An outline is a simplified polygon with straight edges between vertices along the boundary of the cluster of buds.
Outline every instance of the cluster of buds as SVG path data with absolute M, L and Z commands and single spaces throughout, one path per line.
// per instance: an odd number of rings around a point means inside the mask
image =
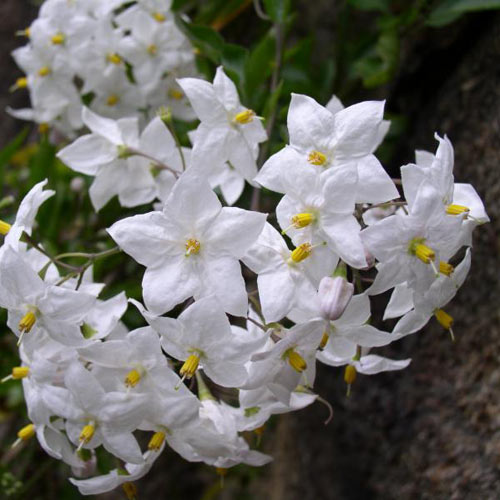
M 32 108 L 9 111 L 16 117 L 38 123 L 42 131 L 54 126 L 65 137 L 82 128 L 81 111 L 83 101 L 101 115 L 117 118 L 133 115 L 147 116 L 161 105 L 169 105 L 174 115 L 182 119 L 193 119 L 193 112 L 175 80 L 179 76 L 196 75 L 193 48 L 175 24 L 169 1 L 149 0 L 127 1 L 123 0 L 91 1 L 46 0 L 40 8 L 39 16 L 28 28 L 18 33 L 28 38 L 29 43 L 13 52 L 14 59 L 25 74 L 13 84 L 12 89 L 29 89 Z

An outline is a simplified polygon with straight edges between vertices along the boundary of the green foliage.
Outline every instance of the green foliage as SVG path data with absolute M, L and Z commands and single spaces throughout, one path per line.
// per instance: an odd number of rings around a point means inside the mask
M 290 0 L 263 0 L 264 7 L 271 20 L 277 23 L 284 23 L 290 10 Z
M 469 12 L 500 9 L 500 0 L 443 0 L 435 6 L 427 20 L 428 26 L 439 27 L 444 26 L 456 20 L 464 14 Z

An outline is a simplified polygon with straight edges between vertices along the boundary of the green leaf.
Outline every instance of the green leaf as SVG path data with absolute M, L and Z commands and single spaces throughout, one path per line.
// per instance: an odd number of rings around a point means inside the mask
M 257 88 L 271 76 L 275 62 L 275 38 L 270 30 L 260 41 L 254 49 L 250 53 L 246 62 L 246 94 L 252 99 L 257 89 Z
M 191 41 L 196 48 L 197 48 L 215 64 L 220 64 L 221 60 L 221 55 L 224 44 L 224 39 L 220 34 L 211 28 L 204 26 L 188 23 L 183 20 L 180 16 L 176 16 L 176 22 L 179 27 Z
M 469 12 L 487 10 L 493 10 L 500 9 L 500 0 L 443 0 L 432 10 L 426 22 L 427 25 L 435 27 L 443 26 L 449 24 L 459 18 L 463 14 Z
M 391 0 L 348 0 L 348 3 L 355 8 L 360 10 L 373 11 L 379 11 L 388 13 L 390 10 L 390 6 Z
M 364 57 L 355 62 L 354 67 L 355 72 L 363 79 L 363 85 L 367 88 L 373 88 L 384 84 L 390 80 L 397 69 L 399 62 L 399 37 L 397 27 L 390 26 L 381 32 L 374 50 L 370 52 Z
M 224 44 L 222 50 L 221 57 L 221 61 L 226 73 L 230 74 L 233 79 L 240 88 L 241 89 L 245 89 L 245 78 L 246 76 L 245 71 L 248 54 L 248 50 L 241 46 L 234 44 Z
M 24 143 L 26 139 L 29 132 L 29 127 L 25 127 L 19 134 L 0 151 L 0 193 L 3 192 L 4 170 L 5 165 L 10 161 L 13 156 L 21 147 Z
M 286 19 L 287 16 L 290 9 L 290 0 L 264 0 L 263 2 L 266 12 L 274 22 L 279 23 L 283 23 Z

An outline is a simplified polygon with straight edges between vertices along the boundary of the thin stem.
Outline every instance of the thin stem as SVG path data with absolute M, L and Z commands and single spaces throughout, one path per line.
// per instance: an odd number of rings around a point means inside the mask
M 408 204 L 407 203 L 406 201 L 393 201 L 389 202 L 385 202 L 373 205 L 364 209 L 365 210 L 371 209 L 374 208 L 379 208 L 379 207 L 383 208 L 387 208 L 390 206 L 399 206 L 404 207 Z
M 35 242 L 31 236 L 24 232 L 25 238 L 30 245 L 45 256 L 50 259 L 51 262 L 66 269 L 74 271 L 76 267 L 59 261 L 57 257 L 53 257 L 46 251 L 36 242 Z
M 170 171 L 177 179 L 179 176 L 179 172 L 167 165 L 162 162 L 156 158 L 148 154 L 133 148 L 127 148 L 127 153 L 133 156 L 138 156 L 143 157 L 151 161 L 154 165 L 157 168 Z
M 260 0 L 253 0 L 254 8 L 257 15 L 257 16 L 265 21 L 270 21 L 271 19 L 262 9 L 261 5 L 260 4 Z
M 173 137 L 181 159 L 183 171 L 187 170 L 186 169 L 186 163 L 183 151 L 182 150 L 182 146 L 179 139 L 175 129 L 172 124 L 166 124 L 166 125 L 168 129 L 171 133 Z
M 264 331 L 268 331 L 267 330 L 266 326 L 255 320 L 253 318 L 247 317 L 247 320 L 254 324 L 258 327 Z

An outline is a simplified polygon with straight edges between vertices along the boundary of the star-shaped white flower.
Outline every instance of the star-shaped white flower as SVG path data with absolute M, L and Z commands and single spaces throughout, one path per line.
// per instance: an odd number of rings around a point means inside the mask
M 143 296 L 148 309 L 158 315 L 170 310 L 177 304 L 192 296 L 196 299 L 214 293 L 225 311 L 236 316 L 246 316 L 248 301 L 239 261 L 256 239 L 264 226 L 266 215 L 229 207 L 222 207 L 217 197 L 207 184 L 188 171 L 178 181 L 164 205 L 163 211 L 134 216 L 115 223 L 108 231 L 112 237 L 123 250 L 147 268 L 143 280 Z

